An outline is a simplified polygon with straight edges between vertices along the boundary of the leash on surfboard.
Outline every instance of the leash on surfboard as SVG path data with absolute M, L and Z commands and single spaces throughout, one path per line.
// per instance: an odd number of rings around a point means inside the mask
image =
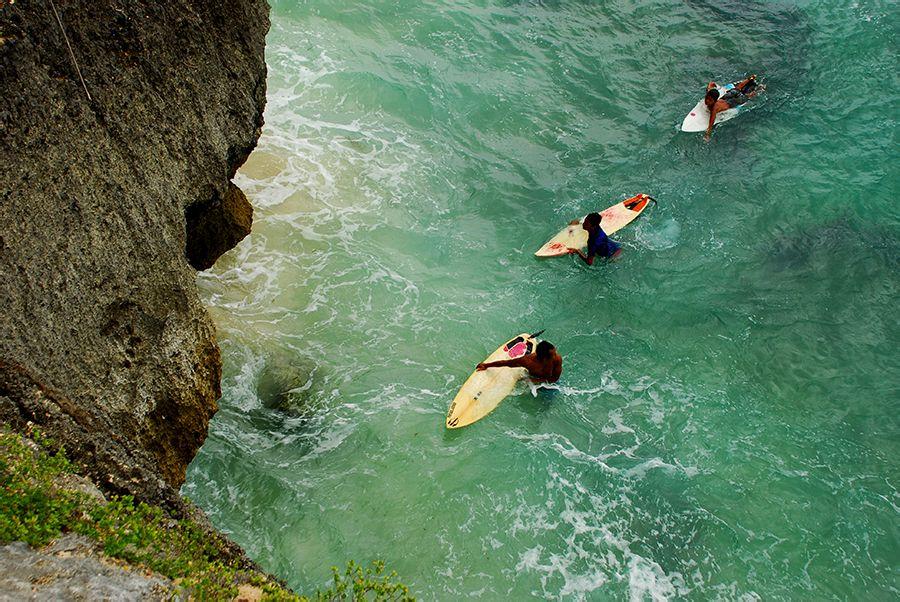
M 530 335 L 531 338 L 535 338 L 545 332 L 545 329 L 543 329 L 539 331 Z

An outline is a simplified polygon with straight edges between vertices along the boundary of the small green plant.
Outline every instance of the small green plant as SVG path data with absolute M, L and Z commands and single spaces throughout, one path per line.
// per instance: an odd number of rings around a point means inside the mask
M 70 471 L 70 466 L 62 451 L 54 455 L 41 454 L 39 450 L 26 445 L 23 439 L 3 432 L 0 436 L 0 542 L 24 541 L 33 546 L 42 546 L 57 536 L 73 520 L 80 505 L 78 496 L 66 491 L 54 491 L 54 480 L 59 474 Z
M 343 602 L 347 601 L 360 602 L 372 600 L 387 601 L 412 602 L 416 599 L 409 595 L 409 589 L 404 585 L 396 581 L 397 577 L 396 572 L 384 574 L 385 566 L 382 561 L 373 561 L 371 567 L 364 568 L 351 560 L 342 573 L 337 567 L 332 567 L 333 579 L 332 587 L 324 591 L 319 591 L 314 599 L 318 602 Z

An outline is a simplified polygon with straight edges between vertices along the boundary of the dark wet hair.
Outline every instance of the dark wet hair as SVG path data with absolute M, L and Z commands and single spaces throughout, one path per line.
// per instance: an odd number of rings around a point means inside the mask
M 716 102 L 720 96 L 718 89 L 714 88 L 707 91 L 705 98 L 707 100 L 711 100 L 712 102 Z
M 594 212 L 587 215 L 584 220 L 584 224 L 591 225 L 599 225 L 602 220 L 602 216 L 598 213 Z
M 549 356 L 551 351 L 555 348 L 552 344 L 547 341 L 541 341 L 536 348 L 536 354 L 538 358 L 544 358 Z

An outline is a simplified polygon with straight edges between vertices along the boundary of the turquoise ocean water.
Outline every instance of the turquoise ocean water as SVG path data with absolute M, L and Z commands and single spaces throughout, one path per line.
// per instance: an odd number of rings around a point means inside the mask
M 330 566 L 381 558 L 423 599 L 871 599 L 896 599 L 900 593 L 900 329 L 898 323 L 900 216 L 897 207 L 897 6 L 887 2 L 310 1 L 274 1 L 267 53 L 269 73 L 266 123 L 258 149 L 236 179 L 255 205 L 254 233 L 198 280 L 218 327 L 225 365 L 221 408 L 183 490 L 261 564 L 307 594 L 328 583 Z M 533 396 L 525 387 L 473 427 L 450 432 L 443 425 L 450 400 L 476 364 L 507 338 L 543 328 L 565 358 L 560 390 Z M 538 261 L 532 253 L 568 221 L 642 191 L 660 203 L 615 237 L 626 249 L 618 263 L 590 268 L 572 258 Z M 747 112 L 717 129 L 710 144 L 677 128 L 710 79 L 730 81 L 757 72 L 769 89 Z

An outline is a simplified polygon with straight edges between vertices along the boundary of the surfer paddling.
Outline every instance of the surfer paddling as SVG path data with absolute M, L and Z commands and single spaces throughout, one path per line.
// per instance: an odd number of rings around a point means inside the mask
M 489 368 L 506 367 L 519 367 L 526 368 L 530 379 L 536 383 L 548 382 L 553 383 L 559 379 L 562 371 L 562 359 L 552 344 L 547 341 L 541 341 L 537 346 L 534 354 L 527 354 L 514 359 L 480 363 L 475 367 L 478 372 Z
M 704 139 L 709 142 L 717 114 L 723 111 L 742 105 L 764 88 L 756 80 L 756 76 L 752 75 L 746 79 L 736 83 L 734 87 L 725 92 L 721 97 L 715 82 L 709 82 L 704 100 L 710 116 Z
M 621 252 L 619 244 L 611 240 L 602 229 L 600 225 L 603 217 L 598 213 L 594 212 L 586 216 L 582 224 L 583 229 L 588 232 L 587 254 L 583 253 L 580 249 L 569 248 L 569 254 L 578 254 L 584 262 L 591 266 L 596 256 L 612 259 L 616 259 Z M 570 224 L 573 225 L 580 223 L 576 220 Z

